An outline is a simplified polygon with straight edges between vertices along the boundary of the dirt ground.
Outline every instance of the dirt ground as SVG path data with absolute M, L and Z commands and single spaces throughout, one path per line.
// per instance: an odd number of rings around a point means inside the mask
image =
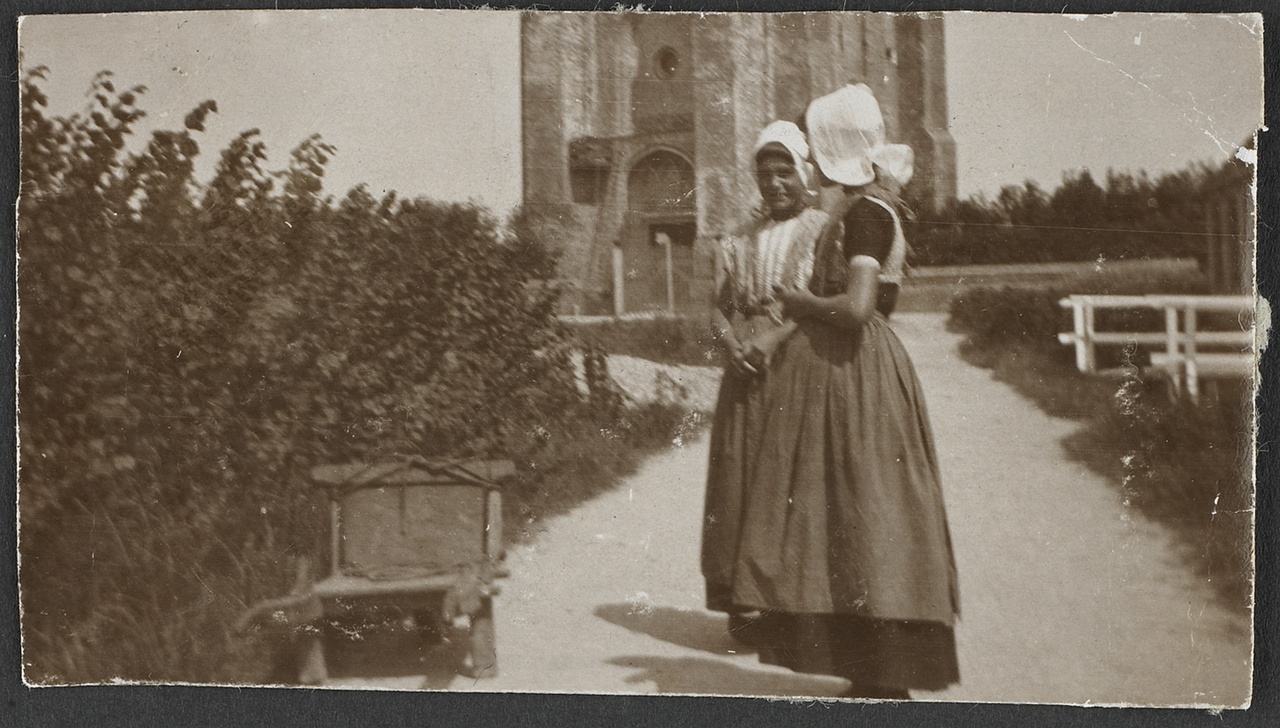
M 963 682 L 943 692 L 913 694 L 917 700 L 1170 705 L 1240 705 L 1249 699 L 1252 631 L 1247 617 L 1219 605 L 1210 586 L 1179 560 L 1174 540 L 1159 526 L 1124 506 L 1117 488 L 1066 457 L 1060 442 L 1079 425 L 1047 416 L 1025 399 L 957 356 L 958 337 L 945 331 L 940 314 L 905 314 L 893 322 L 915 361 L 925 387 L 938 443 L 961 586 L 963 615 L 956 629 Z M 705 436 L 656 455 L 621 487 L 543 525 L 540 536 L 508 554 L 511 572 L 496 603 L 499 676 L 481 681 L 456 674 L 466 636 L 461 624 L 451 643 L 426 649 L 408 632 L 387 631 L 331 653 L 332 686 L 395 689 L 596 693 L 655 693 L 816 697 L 837 696 L 844 682 L 764 666 L 726 636 L 723 617 L 704 610 L 697 556 L 708 440 Z

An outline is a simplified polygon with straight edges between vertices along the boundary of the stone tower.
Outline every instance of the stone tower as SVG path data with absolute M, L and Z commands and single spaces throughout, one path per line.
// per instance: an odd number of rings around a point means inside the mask
M 941 203 L 955 195 L 955 150 L 948 133 L 942 15 L 824 12 L 778 14 L 552 13 L 526 12 L 522 18 L 523 199 L 525 207 L 551 225 L 563 251 L 560 268 L 566 312 L 590 314 L 655 311 L 696 312 L 705 310 L 711 297 L 712 247 L 715 237 L 735 228 L 759 201 L 752 174 L 752 147 L 759 130 L 774 119 L 799 119 L 810 100 L 852 81 L 867 83 L 880 99 L 891 141 L 907 143 L 916 151 L 916 174 L 909 191 L 917 198 Z

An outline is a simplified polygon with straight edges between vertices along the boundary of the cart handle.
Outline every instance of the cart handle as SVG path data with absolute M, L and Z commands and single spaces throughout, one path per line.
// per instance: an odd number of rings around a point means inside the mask
M 511 460 L 497 460 L 429 459 L 419 456 L 401 456 L 389 462 L 339 465 L 326 465 L 314 467 L 311 472 L 312 481 L 322 487 L 344 491 L 387 484 L 407 485 L 418 484 L 431 485 L 435 480 L 412 480 L 412 469 L 421 468 L 431 479 L 439 479 L 440 483 L 473 485 L 493 489 L 501 489 L 500 481 L 515 476 L 515 466 Z

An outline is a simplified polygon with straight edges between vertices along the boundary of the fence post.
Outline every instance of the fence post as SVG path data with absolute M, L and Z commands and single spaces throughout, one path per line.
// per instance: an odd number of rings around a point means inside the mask
M 670 236 L 664 232 L 657 232 L 655 235 L 655 241 L 664 249 L 665 267 L 665 273 L 667 309 L 669 313 L 674 314 L 675 309 L 673 259 L 672 246 L 673 242 Z
M 1092 373 L 1096 371 L 1096 354 L 1094 346 L 1095 324 L 1095 311 L 1091 300 L 1086 299 L 1084 303 L 1084 338 L 1086 343 L 1085 356 L 1086 371 Z
M 1071 305 L 1073 322 L 1073 340 L 1075 352 L 1077 371 L 1086 372 L 1087 360 L 1085 356 L 1084 339 L 1083 311 L 1081 303 L 1077 297 L 1073 296 L 1065 300 Z
M 1172 304 L 1166 303 L 1164 307 L 1166 339 L 1166 354 L 1173 371 L 1168 372 L 1169 378 L 1175 397 L 1180 397 L 1182 392 L 1181 379 L 1184 367 L 1179 355 L 1179 333 L 1177 308 Z
M 625 310 L 625 265 L 623 249 L 620 244 L 614 244 L 612 251 L 612 268 L 614 285 L 613 294 L 613 301 L 614 317 L 621 317 Z
M 1196 360 L 1197 348 L 1195 339 L 1197 326 L 1196 315 L 1196 305 L 1192 302 L 1188 302 L 1185 307 L 1184 314 L 1184 343 L 1185 371 L 1187 391 L 1193 403 L 1198 402 L 1199 396 L 1198 369 Z

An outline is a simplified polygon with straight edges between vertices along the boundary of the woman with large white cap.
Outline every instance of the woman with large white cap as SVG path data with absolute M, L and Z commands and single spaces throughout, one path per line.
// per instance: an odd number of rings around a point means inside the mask
M 884 289 L 898 284 L 906 248 L 900 218 L 889 197 L 911 177 L 911 149 L 887 143 L 880 108 L 867 86 L 852 85 L 811 102 L 805 118 L 812 157 L 827 188 L 837 190 L 829 224 L 818 242 L 810 285 L 775 290 L 787 317 L 796 320 L 796 331 L 772 358 L 761 438 L 741 508 L 740 537 L 728 598 L 737 605 L 762 612 L 752 629 L 762 660 L 803 672 L 833 674 L 850 680 L 849 696 L 907 700 L 910 690 L 939 690 L 959 680 L 953 628 L 959 609 L 957 581 L 932 434 L 921 387 L 906 350 L 888 324 Z
M 717 295 L 712 315 L 714 331 L 728 362 L 719 392 L 712 426 L 701 557 L 708 608 L 730 614 L 730 627 L 736 631 L 746 623 L 743 615 L 749 610 L 734 603 L 730 592 L 737 556 L 743 500 L 760 435 L 763 416 L 763 393 L 770 375 L 770 362 L 796 326 L 785 321 L 773 289 L 804 287 L 811 276 L 815 243 L 829 218 L 812 206 L 814 199 L 809 186 L 812 174 L 806 137 L 794 123 L 777 120 L 762 131 L 755 146 L 754 170 L 762 204 L 741 229 L 719 241 L 715 283 Z

